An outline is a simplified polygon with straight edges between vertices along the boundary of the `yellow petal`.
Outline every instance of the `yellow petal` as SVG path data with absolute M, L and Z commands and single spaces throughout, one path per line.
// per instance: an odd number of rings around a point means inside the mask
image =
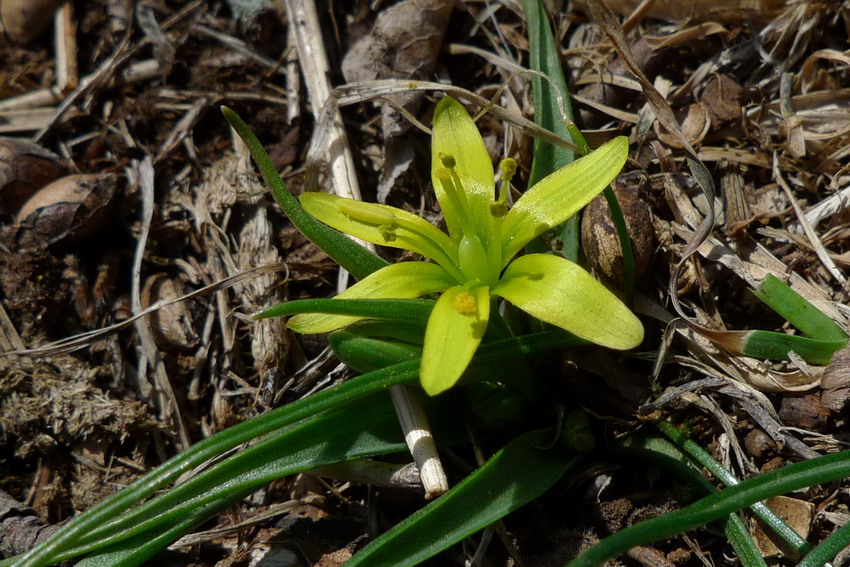
M 436 303 L 428 321 L 425 336 L 420 373 L 421 384 L 429 395 L 436 395 L 452 387 L 459 379 L 468 365 L 480 343 L 488 323 L 490 302 L 487 287 L 481 286 L 468 291 L 460 286 L 455 286 L 443 293 Z
M 499 284 L 492 290 L 492 294 L 502 297 L 534 317 L 562 328 L 580 337 L 609 348 L 625 350 L 636 347 L 642 342 L 644 333 L 641 322 L 617 297 L 578 265 L 558 256 L 542 254 L 530 254 L 521 257 L 508 265 Z
M 492 162 L 477 127 L 463 106 L 456 100 L 447 96 L 440 101 L 435 110 L 433 124 L 432 157 L 432 182 L 450 233 L 454 238 L 459 239 L 462 232 L 460 216 L 463 212 L 457 210 L 458 204 L 448 197 L 438 172 L 446 170 L 445 163 L 450 160 L 461 184 L 458 190 L 464 192 L 467 212 L 479 225 L 483 220 L 489 222 L 489 207 L 495 197 L 494 172 Z M 485 237 L 484 233 L 479 233 L 478 237 Z M 486 225 L 478 228 L 486 229 Z
M 452 259 L 456 247 L 448 236 L 424 219 L 405 210 L 381 204 L 362 202 L 325 193 L 310 192 L 300 195 L 300 201 L 305 210 L 320 221 L 338 230 L 371 243 L 408 250 L 421 254 L 436 261 L 448 269 L 454 266 Z
M 621 170 L 628 156 L 628 141 L 626 137 L 620 136 L 606 143 L 589 154 L 554 172 L 529 189 L 515 204 L 507 214 L 502 228 L 503 256 L 503 265 L 510 261 L 524 245 L 543 232 L 558 225 L 572 216 L 606 188 Z

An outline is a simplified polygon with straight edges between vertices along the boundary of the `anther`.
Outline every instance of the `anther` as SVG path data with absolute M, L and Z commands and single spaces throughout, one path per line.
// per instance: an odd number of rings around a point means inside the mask
M 477 303 L 475 297 L 465 291 L 461 291 L 455 298 L 453 303 L 453 307 L 456 312 L 464 316 L 472 316 L 476 314 Z
M 502 160 L 500 164 L 501 176 L 502 181 L 507 183 L 511 181 L 517 170 L 517 162 L 512 158 L 507 158 Z

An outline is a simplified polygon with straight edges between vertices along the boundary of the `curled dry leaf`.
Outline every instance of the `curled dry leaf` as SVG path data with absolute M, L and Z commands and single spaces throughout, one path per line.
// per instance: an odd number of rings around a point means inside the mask
M 850 348 L 845 348 L 835 353 L 832 360 L 825 370 L 821 383 L 822 392 L 821 397 L 821 406 L 833 412 L 841 412 L 850 400 Z
M 0 0 L 0 14 L 6 33 L 13 41 L 23 44 L 29 43 L 36 39 L 47 27 L 51 22 L 56 11 L 64 2 L 64 0 Z
M 58 178 L 62 174 L 64 169 L 58 156 L 36 144 L 24 139 L 12 138 L 0 138 L 0 210 L 7 212 L 16 211 L 39 189 Z
M 149 323 L 152 335 L 158 347 L 167 352 L 189 352 L 195 349 L 199 343 L 199 336 L 195 328 L 193 318 L 184 300 L 166 304 L 149 315 Z M 141 298 L 142 305 L 145 309 L 160 301 L 168 301 L 177 299 L 185 295 L 182 283 L 165 275 L 160 273 L 147 278 L 143 287 Z
M 47 246 L 61 241 L 65 243 L 89 237 L 103 228 L 109 218 L 110 206 L 116 191 L 119 176 L 114 174 L 78 174 L 64 177 L 47 185 L 34 194 L 21 208 L 17 216 L 17 225 L 12 227 L 11 246 L 20 251 Z
M 790 526 L 803 539 L 807 538 L 811 530 L 815 509 L 815 504 L 800 499 L 783 496 L 777 496 L 767 500 L 766 504 Z M 792 559 L 800 558 L 794 551 L 782 543 L 781 539 L 772 534 L 772 530 L 764 530 L 762 524 L 754 521 L 751 530 L 757 546 L 765 558 L 781 556 Z M 767 533 L 771 533 L 772 537 Z
M 347 82 L 354 82 L 393 78 L 414 79 L 429 79 L 435 68 L 448 21 L 457 0 L 405 0 L 382 11 L 370 33 L 355 43 L 346 55 L 341 66 Z M 406 171 L 413 158 L 413 149 L 410 139 L 404 136 L 410 129 L 410 123 L 391 105 L 384 105 L 382 112 L 382 126 L 385 143 L 384 163 L 378 189 L 378 200 L 383 202 L 396 179 Z M 395 104 L 414 114 L 418 108 L 423 97 L 422 93 L 403 93 L 386 97 Z
M 685 116 L 681 120 L 681 129 L 686 139 L 692 146 L 699 146 L 708 133 L 711 127 L 711 118 L 705 107 L 701 102 L 688 105 Z M 657 121 L 653 123 L 658 138 L 667 145 L 671 147 L 681 149 L 684 147 L 676 136 L 666 133 Z
M 586 208 L 583 215 L 581 231 L 582 245 L 590 263 L 596 272 L 611 282 L 622 286 L 624 281 L 622 249 L 607 201 L 603 195 L 598 195 Z M 614 190 L 629 231 L 634 259 L 635 280 L 639 280 L 647 272 L 652 260 L 654 241 L 654 229 L 648 207 L 639 197 L 636 191 L 614 183 Z
M 788 0 L 655 0 L 645 10 L 645 16 L 670 22 L 686 22 L 693 23 L 709 20 L 714 20 L 722 22 L 739 22 L 743 20 L 764 20 L 774 15 L 787 4 Z M 612 11 L 620 15 L 629 16 L 642 4 L 642 0 L 606 0 L 606 3 Z M 576 2 L 576 7 L 585 10 L 589 0 L 580 0 Z

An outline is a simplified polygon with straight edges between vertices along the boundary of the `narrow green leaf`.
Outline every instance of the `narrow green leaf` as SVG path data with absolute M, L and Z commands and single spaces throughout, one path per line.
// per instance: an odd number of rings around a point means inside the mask
M 16 567 L 45 567 L 53 563 L 67 551 L 77 546 L 80 538 L 96 529 L 193 468 L 246 442 L 333 407 L 353 402 L 361 397 L 370 393 L 383 390 L 393 385 L 415 382 L 418 377 L 418 360 L 360 376 L 333 388 L 312 395 L 230 428 L 198 443 L 126 488 L 79 515 L 59 530 L 50 538 L 23 556 L 15 563 Z
M 532 432 L 515 439 L 447 493 L 392 528 L 367 546 L 346 563 L 346 567 L 406 567 L 416 565 L 466 537 L 484 528 L 542 494 L 575 465 L 578 459 L 558 450 L 549 450 L 541 448 L 547 441 L 543 439 L 552 432 Z
M 795 463 L 742 482 L 711 495 L 683 508 L 629 527 L 606 538 L 568 563 L 568 567 L 596 567 L 636 546 L 643 545 L 681 533 L 718 519 L 761 500 L 812 485 L 834 481 L 846 477 L 850 466 L 850 451 L 843 451 Z
M 333 333 L 329 336 L 329 342 L 336 356 L 349 367 L 359 372 L 368 372 L 402 362 L 421 358 L 423 347 L 404 342 L 391 341 L 384 338 L 376 338 L 368 337 L 346 330 L 341 330 Z
M 804 333 L 816 339 L 827 341 L 848 341 L 848 336 L 835 322 L 787 285 L 772 274 L 768 274 L 760 286 L 754 290 L 754 294 L 763 302 Z
M 274 434 L 212 466 L 189 480 L 131 511 L 99 526 L 78 539 L 77 546 L 88 551 L 118 544 L 125 540 L 142 536 L 153 539 L 170 527 L 195 515 L 195 511 L 224 502 L 232 503 L 275 479 L 308 469 L 362 457 L 402 451 L 406 446 L 389 397 L 382 393 L 360 399 L 356 407 L 346 406 L 310 417 L 296 426 Z M 317 439 L 327 440 L 327 443 L 317 443 Z
M 831 561 L 843 550 L 850 544 L 850 522 L 837 529 L 819 544 L 797 564 L 797 567 L 822 567 Z
M 227 120 L 248 147 L 273 196 L 295 227 L 340 265 L 357 279 L 361 279 L 387 265 L 386 261 L 342 234 L 319 222 L 306 212 L 296 198 L 292 196 L 278 173 L 261 143 L 243 120 L 229 108 L 222 106 L 221 110 Z
M 662 420 L 658 420 L 654 423 L 658 429 L 672 440 L 692 458 L 726 486 L 734 486 L 741 482 L 719 462 L 675 425 Z M 801 556 L 808 552 L 812 548 L 801 536 L 780 517 L 762 502 L 757 502 L 751 506 L 751 510 L 776 534 L 780 537 Z
M 45 567 L 54 563 L 77 546 L 80 539 L 175 480 L 184 473 L 253 439 L 274 432 L 329 409 L 353 403 L 367 395 L 385 390 L 391 386 L 416 382 L 418 378 L 419 361 L 411 361 L 366 374 L 329 389 L 317 393 L 230 428 L 198 443 L 129 486 L 74 518 L 44 542 L 26 554 L 15 558 L 13 564 L 17 567 Z M 509 346 L 519 348 L 524 356 L 564 348 L 575 340 L 559 332 L 545 332 L 494 342 L 480 348 L 473 362 L 487 364 L 516 354 Z
M 685 453 L 677 447 L 664 439 L 657 437 L 640 438 L 632 437 L 625 441 L 626 452 L 630 455 L 635 454 L 644 459 L 671 471 L 682 480 L 696 487 L 698 491 L 704 494 L 712 494 L 717 492 L 716 488 L 692 465 Z M 728 540 L 737 554 L 741 564 L 745 567 L 765 567 L 766 565 L 747 528 L 737 513 L 732 513 L 719 521 Z
M 848 341 L 847 337 L 837 340 L 822 340 L 768 331 L 749 331 L 741 350 L 744 355 L 766 359 L 789 360 L 789 353 L 793 351 L 809 364 L 824 365 L 829 364 L 834 353 L 847 345 Z
M 580 146 L 586 147 L 586 143 L 577 128 L 574 137 L 562 118 L 557 103 L 556 88 L 562 98 L 568 118 L 573 121 L 573 112 L 558 50 L 544 9 L 540 0 L 521 0 L 526 19 L 529 39 L 529 67 L 550 77 L 551 83 L 537 76 L 531 77 L 535 113 L 534 118 L 535 123 Z M 532 165 L 529 180 L 529 188 L 558 169 L 572 162 L 575 158 L 574 152 L 568 148 L 557 146 L 535 138 Z M 579 238 L 579 217 L 574 215 L 568 219 L 558 227 L 559 236 L 562 242 L 562 254 L 568 259 L 578 262 Z

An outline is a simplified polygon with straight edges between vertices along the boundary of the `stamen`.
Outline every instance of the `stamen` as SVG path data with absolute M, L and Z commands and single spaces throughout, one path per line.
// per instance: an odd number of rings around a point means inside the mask
M 474 296 L 462 290 L 455 298 L 453 305 L 454 310 L 458 313 L 464 316 L 474 316 L 477 312 L 477 302 Z
M 500 162 L 501 178 L 504 183 L 508 183 L 511 181 L 517 170 L 517 162 L 512 158 L 506 158 Z
M 378 228 L 380 235 L 384 238 L 386 242 L 392 242 L 397 239 L 396 228 L 395 224 L 389 224 L 385 225 L 380 225 Z
M 378 206 L 351 199 L 341 199 L 336 201 L 337 209 L 350 218 L 364 223 L 382 226 L 387 225 L 393 226 L 397 220 L 394 214 L 390 210 L 382 208 Z
M 442 168 L 437 173 L 438 179 L 448 199 L 451 206 L 457 216 L 462 233 L 469 233 L 474 232 L 474 227 L 470 220 L 468 213 L 468 205 L 462 185 L 454 169 L 446 168 Z M 453 161 L 452 156 L 445 156 L 443 162 Z

